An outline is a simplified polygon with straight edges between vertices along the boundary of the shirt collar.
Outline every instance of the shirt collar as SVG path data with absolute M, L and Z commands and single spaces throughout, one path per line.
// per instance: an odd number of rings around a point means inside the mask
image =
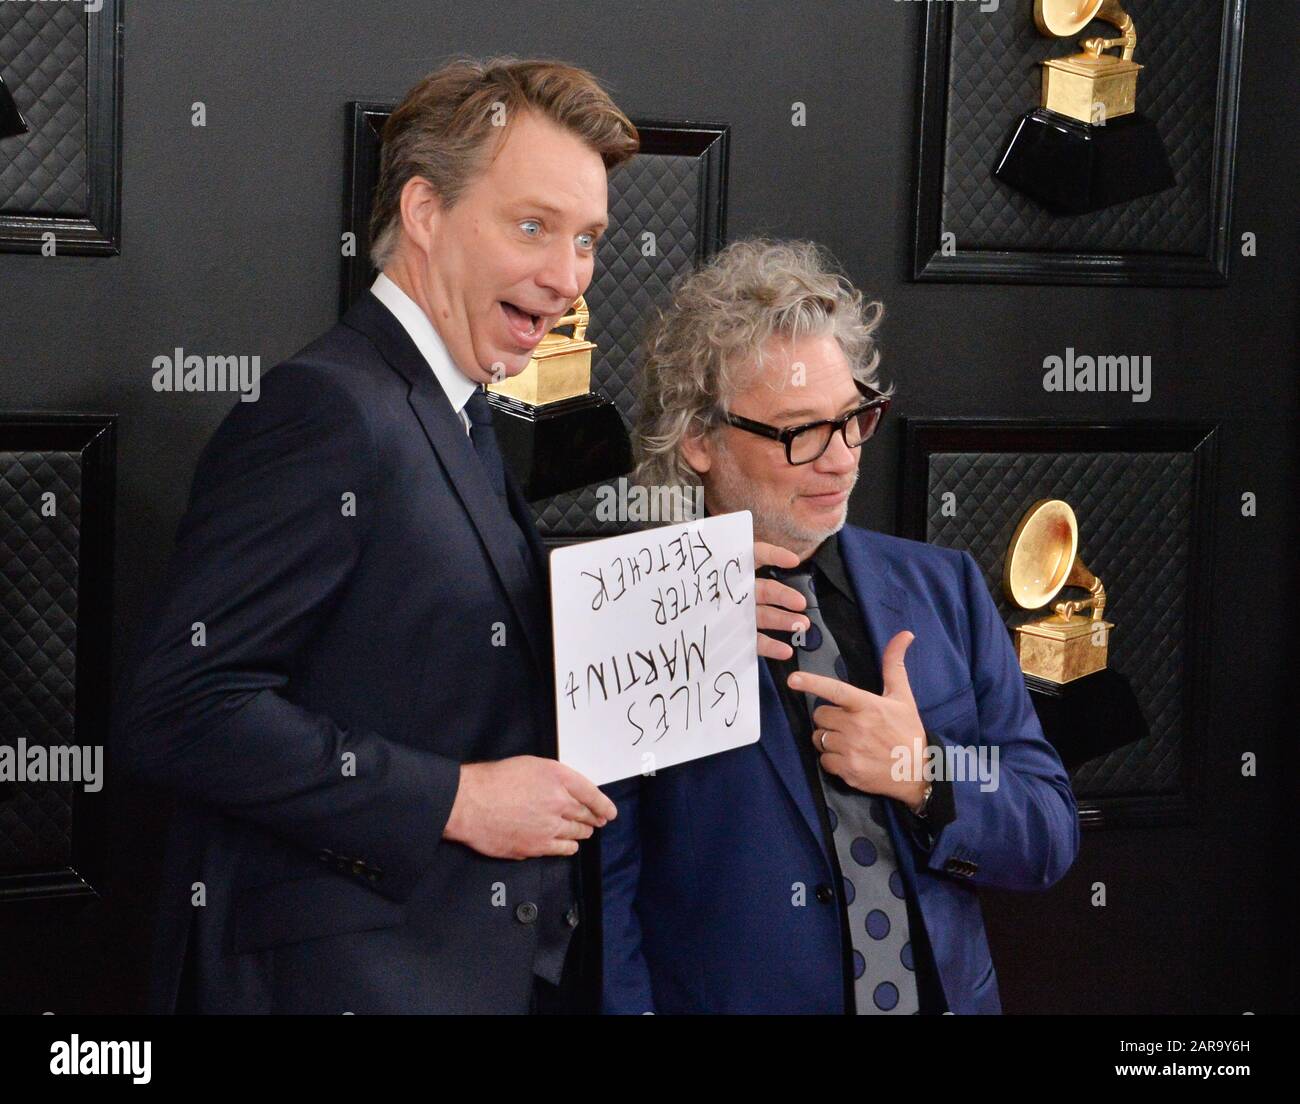
M 838 531 L 826 539 L 803 564 L 811 566 L 815 566 L 840 593 L 856 603 L 857 596 L 849 580 L 840 549 L 840 536 Z M 758 574 L 762 577 L 772 577 L 779 571 L 788 569 L 759 568 Z M 706 506 L 704 512 L 706 517 L 713 516 Z
M 445 393 L 454 411 L 459 415 L 470 398 L 480 385 L 466 376 L 452 360 L 442 339 L 425 313 L 397 284 L 381 272 L 372 285 L 371 290 L 376 297 L 396 318 L 406 331 L 430 367 Z
M 817 567 L 828 581 L 846 597 L 856 602 L 856 598 L 848 578 L 841 554 L 839 533 L 835 533 L 825 540 L 817 549 L 809 561 Z

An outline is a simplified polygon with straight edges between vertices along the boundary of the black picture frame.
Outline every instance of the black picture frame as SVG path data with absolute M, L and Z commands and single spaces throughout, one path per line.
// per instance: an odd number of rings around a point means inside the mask
M 121 145 L 123 0 L 103 0 L 99 10 L 84 13 L 87 24 L 87 51 L 86 156 L 89 211 L 81 218 L 18 212 L 0 213 L 0 252 L 40 253 L 46 233 L 54 233 L 58 255 L 105 256 L 121 254 Z
M 1182 753 L 1177 792 L 1100 797 L 1077 795 L 1080 825 L 1089 828 L 1138 827 L 1192 822 L 1194 806 L 1203 808 L 1207 797 L 1204 786 L 1210 716 L 1211 608 L 1214 556 L 1213 506 L 1217 461 L 1217 425 L 1197 422 L 1132 421 L 1109 423 L 1079 423 L 1040 419 L 904 418 L 897 509 L 897 534 L 920 541 L 929 540 L 928 459 L 938 453 L 1185 453 L 1190 454 L 1192 475 L 1190 537 L 1182 640 L 1185 658 L 1181 705 L 1185 726 L 1181 736 Z M 1026 675 L 1032 698 L 1033 681 Z
M 346 155 L 343 224 L 343 233 L 354 235 L 355 255 L 342 257 L 339 308 L 340 315 L 368 288 L 377 275 L 369 260 L 370 243 L 369 222 L 373 193 L 378 180 L 381 129 L 397 105 L 393 102 L 352 101 L 346 105 Z M 642 154 L 683 155 L 701 160 L 700 184 L 702 197 L 697 216 L 697 239 L 702 243 L 701 258 L 710 256 L 724 245 L 726 234 L 726 209 L 729 127 L 725 124 L 633 118 L 640 137 Z
M 79 452 L 81 478 L 74 689 L 74 742 L 79 746 L 98 745 L 104 748 L 104 778 L 112 778 L 112 750 L 108 741 L 111 680 L 117 415 L 78 413 L 7 413 L 0 415 L 0 452 Z M 105 874 L 105 843 L 108 833 L 106 789 L 93 792 L 75 787 L 72 793 L 69 861 L 65 864 L 0 875 L 0 903 L 97 896 Z
M 1210 188 L 1209 239 L 1203 255 L 1115 252 L 1104 253 L 979 249 L 944 250 L 943 202 L 951 40 L 955 3 L 927 3 L 924 7 L 920 55 L 921 80 L 914 194 L 913 245 L 909 277 L 917 282 L 975 282 L 1086 285 L 1161 286 L 1220 286 L 1228 283 L 1233 182 L 1238 124 L 1239 91 L 1244 35 L 1245 0 L 1224 0 Z
M 347 125 L 343 233 L 353 235 L 354 256 L 343 256 L 338 313 L 344 314 L 374 279 L 374 270 L 369 261 L 370 244 L 369 222 L 373 193 L 378 179 L 381 129 L 394 108 L 396 103 L 354 101 L 346 105 Z

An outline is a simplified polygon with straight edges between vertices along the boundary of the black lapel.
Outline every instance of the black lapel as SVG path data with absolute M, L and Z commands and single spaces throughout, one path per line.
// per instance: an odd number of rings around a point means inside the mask
M 507 464 L 506 471 L 507 496 L 511 512 L 525 536 L 531 553 L 539 584 L 535 591 L 540 634 L 537 639 L 544 642 L 546 663 L 543 668 L 543 684 L 548 708 L 554 709 L 553 638 L 552 612 L 550 598 L 549 554 L 538 533 L 531 509 Z M 552 711 L 552 719 L 547 727 L 549 755 L 558 756 L 556 745 L 556 723 Z M 504 416 L 493 410 L 494 426 L 499 418 Z
M 492 488 L 463 426 L 428 364 L 401 323 L 368 289 L 341 321 L 369 338 L 384 358 L 410 385 L 408 400 L 477 533 L 526 634 L 530 650 L 544 680 L 551 679 L 549 638 L 539 618 L 540 595 L 523 562 L 516 555 L 517 541 L 510 529 L 510 516 Z M 535 543 L 537 535 L 528 533 L 532 524 L 520 525 Z
M 538 571 L 544 593 L 549 595 L 549 552 L 539 536 L 531 507 L 507 464 L 506 471 L 507 496 L 512 514 L 516 519 L 526 538 Z M 493 413 L 494 426 L 498 423 L 499 419 L 509 415 L 501 415 L 494 408 Z

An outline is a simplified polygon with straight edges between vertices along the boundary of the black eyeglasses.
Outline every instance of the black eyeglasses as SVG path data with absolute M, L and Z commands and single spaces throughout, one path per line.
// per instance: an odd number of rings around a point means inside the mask
M 736 415 L 722 414 L 722 420 L 737 428 L 781 442 L 784 446 L 788 463 L 795 465 L 811 463 L 824 454 L 837 430 L 849 448 L 857 448 L 873 436 L 891 402 L 890 397 L 880 395 L 859 382 L 856 387 L 868 401 L 836 419 L 819 421 L 783 428 L 779 428 Z

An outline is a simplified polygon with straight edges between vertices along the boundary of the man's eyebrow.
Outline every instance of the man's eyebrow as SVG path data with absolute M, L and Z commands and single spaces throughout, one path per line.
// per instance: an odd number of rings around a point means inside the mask
M 564 215 L 563 211 L 551 204 L 541 200 L 525 198 L 514 203 L 511 207 L 536 209 L 552 215 Z M 596 220 L 590 224 L 604 231 L 609 225 L 607 220 Z
M 776 418 L 815 418 L 818 412 L 805 408 L 787 410 L 779 412 L 772 417 Z M 860 395 L 842 405 L 839 414 L 845 413 L 859 406 L 864 401 Z

